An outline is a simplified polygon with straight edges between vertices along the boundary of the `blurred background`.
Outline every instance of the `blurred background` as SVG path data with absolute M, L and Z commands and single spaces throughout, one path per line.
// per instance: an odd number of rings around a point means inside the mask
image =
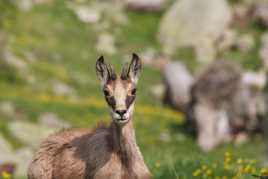
M 137 140 L 147 164 L 156 179 L 190 178 L 252 178 L 252 174 L 259 175 L 267 175 L 268 169 L 265 164 L 267 156 L 265 130 L 266 126 L 266 73 L 268 66 L 268 1 L 264 0 L 1 0 L 0 5 L 0 178 L 25 179 L 27 166 L 42 139 L 54 132 L 64 128 L 76 127 L 93 128 L 100 121 L 110 122 L 110 118 L 99 82 L 95 74 L 95 62 L 99 56 L 104 55 L 106 61 L 114 65 L 119 73 L 121 65 L 130 60 L 133 52 L 137 53 L 143 61 L 143 69 L 139 82 L 134 118 Z

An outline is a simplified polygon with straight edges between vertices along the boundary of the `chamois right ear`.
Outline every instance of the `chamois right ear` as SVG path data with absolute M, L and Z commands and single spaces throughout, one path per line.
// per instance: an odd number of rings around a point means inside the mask
M 132 55 L 132 59 L 129 65 L 127 63 L 123 68 L 121 74 L 121 79 L 130 79 L 132 82 L 137 83 L 139 74 L 140 73 L 142 64 L 141 65 L 141 60 L 138 55 L 137 56 L 134 52 Z
M 104 60 L 104 57 L 103 56 L 99 57 L 99 58 L 96 63 L 96 71 L 97 75 L 100 80 L 102 84 L 103 85 L 109 81 L 110 80 L 114 80 L 116 79 L 116 75 L 113 68 L 110 64 L 107 65 Z

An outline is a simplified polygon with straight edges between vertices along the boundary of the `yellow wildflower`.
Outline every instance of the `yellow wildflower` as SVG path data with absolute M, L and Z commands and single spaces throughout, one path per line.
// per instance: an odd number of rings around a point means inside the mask
M 267 168 L 261 168 L 260 173 L 263 177 L 264 176 L 268 175 L 268 171 Z
M 249 173 L 251 170 L 251 165 L 247 164 L 249 165 L 246 165 L 245 169 L 244 167 L 244 172 L 247 173 Z
M 206 172 L 206 173 L 208 176 L 212 175 L 212 170 L 210 169 L 209 168 Z
M 197 170 L 193 172 L 193 176 L 196 177 L 200 175 L 202 173 L 200 169 L 197 169 Z
M 239 158 L 238 160 L 237 158 L 237 164 L 242 164 L 243 163 L 243 159 Z
M 231 153 L 227 152 L 225 152 L 225 157 L 231 157 Z
M 155 165 L 158 169 L 161 165 L 159 161 L 158 160 L 155 164 Z
M 212 166 L 212 168 L 216 169 L 218 166 L 218 164 L 217 163 L 213 163 Z
M 3 179 L 11 179 L 11 174 L 7 173 L 9 172 L 3 171 L 5 172 L 1 172 L 3 173 L 1 174 Z
M 207 165 L 202 165 L 202 169 L 205 170 L 208 168 Z
M 225 171 L 226 170 L 229 170 L 230 169 L 230 165 L 225 163 L 224 166 Z

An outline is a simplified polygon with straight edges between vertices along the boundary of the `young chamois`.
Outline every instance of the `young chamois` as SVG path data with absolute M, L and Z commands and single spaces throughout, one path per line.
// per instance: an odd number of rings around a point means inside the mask
M 66 130 L 50 136 L 42 143 L 40 148 L 37 152 L 28 169 L 28 179 L 149 179 L 151 175 L 147 167 L 144 162 L 143 157 L 136 143 L 132 117 L 134 106 L 134 102 L 136 95 L 136 87 L 139 73 L 141 69 L 141 61 L 137 55 L 133 54 L 132 60 L 129 65 L 125 65 L 120 76 L 117 76 L 111 66 L 106 64 L 103 57 L 99 58 L 96 63 L 96 67 L 97 75 L 100 79 L 105 98 L 110 110 L 112 119 L 111 123 L 108 127 L 101 125 L 92 131 L 85 129 L 80 129 Z

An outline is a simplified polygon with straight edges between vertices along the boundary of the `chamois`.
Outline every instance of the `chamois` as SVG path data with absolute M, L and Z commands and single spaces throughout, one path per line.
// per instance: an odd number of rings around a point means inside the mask
M 42 142 L 40 147 L 28 168 L 28 179 L 148 179 L 152 177 L 149 170 L 144 162 L 143 157 L 136 142 L 132 116 L 134 107 L 134 102 L 136 95 L 136 89 L 139 73 L 141 69 L 141 59 L 133 53 L 131 62 L 123 67 L 122 71 L 120 76 L 116 75 L 111 65 L 105 63 L 103 56 L 98 59 L 96 63 L 96 69 L 97 75 L 100 79 L 103 92 L 110 111 L 112 120 L 109 126 L 99 125 L 95 130 L 85 129 L 71 129 L 62 131 L 52 135 Z

